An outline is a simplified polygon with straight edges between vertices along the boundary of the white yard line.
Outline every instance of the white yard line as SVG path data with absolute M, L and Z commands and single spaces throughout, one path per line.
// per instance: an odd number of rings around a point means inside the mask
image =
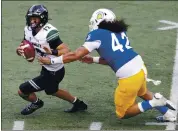
M 145 125 L 156 125 L 157 126 L 166 125 L 173 124 L 170 122 L 146 122 Z M 176 125 L 178 125 L 178 123 L 173 123 Z
M 176 46 L 176 53 L 174 61 L 173 75 L 172 80 L 172 84 L 170 96 L 170 100 L 178 107 L 178 94 L 177 96 L 178 90 L 178 29 L 177 31 Z M 175 130 L 176 128 L 176 124 L 172 123 L 171 123 L 167 125 L 166 130 Z M 177 118 L 177 109 L 174 113 L 176 116 Z
M 166 20 L 159 20 L 159 22 L 171 25 L 178 25 L 178 23 Z
M 24 128 L 24 121 L 14 121 L 13 129 L 11 130 L 23 130 Z
M 100 122 L 92 122 L 90 125 L 89 130 L 101 130 L 102 127 L 102 123 Z
M 157 29 L 159 30 L 169 30 L 177 28 L 178 26 L 170 26 L 168 27 L 161 27 Z

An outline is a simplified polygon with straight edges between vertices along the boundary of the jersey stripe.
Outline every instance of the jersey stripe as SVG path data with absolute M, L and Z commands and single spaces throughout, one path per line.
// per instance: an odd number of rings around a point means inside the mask
M 47 38 L 47 41 L 49 41 L 55 38 L 55 37 L 59 36 L 59 33 L 56 33 Z
M 29 82 L 34 88 L 38 90 L 39 88 L 40 90 L 40 87 L 36 85 L 33 81 L 34 80 L 30 80 Z

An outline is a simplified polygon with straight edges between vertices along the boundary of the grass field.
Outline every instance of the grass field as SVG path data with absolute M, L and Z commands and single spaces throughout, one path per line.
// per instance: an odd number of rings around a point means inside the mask
M 70 107 L 70 103 L 47 95 L 43 92 L 38 93 L 39 98 L 43 99 L 45 103 L 44 107 L 33 114 L 28 116 L 24 116 L 20 115 L 20 111 L 27 103 L 20 98 L 17 94 L 18 87 L 21 83 L 38 75 L 41 67 L 36 60 L 33 64 L 27 62 L 22 58 L 17 56 L 15 52 L 16 48 L 23 38 L 23 31 L 25 23 L 25 15 L 27 10 L 32 4 L 41 3 L 47 6 L 51 20 L 50 23 L 57 27 L 59 29 L 61 39 L 73 50 L 83 44 L 85 38 L 88 31 L 89 18 L 94 11 L 99 8 L 111 8 L 119 18 L 125 18 L 126 22 L 131 25 L 128 34 L 131 44 L 142 56 L 149 71 L 149 77 L 156 79 L 161 80 L 162 84 L 158 86 L 154 86 L 152 83 L 148 83 L 148 88 L 154 92 L 160 92 L 169 98 L 170 92 L 175 51 L 176 39 L 176 30 L 160 31 L 155 30 L 162 25 L 157 21 L 162 20 L 178 21 L 177 13 L 178 11 L 178 2 L 174 1 L 167 1 L 161 2 L 147 1 L 143 2 L 139 1 L 120 2 L 112 1 L 82 1 L 69 1 L 65 2 L 61 1 L 50 2 L 28 1 L 14 1 L 16 2 L 8 1 L 9 2 L 2 1 L 2 130 L 11 130 L 13 126 L 13 122 L 17 120 L 21 120 L 25 122 L 25 130 L 68 130 L 74 129 L 87 130 L 91 122 L 95 121 L 95 122 L 99 121 L 103 123 L 102 130 L 120 130 L 124 129 L 133 130 L 154 130 L 165 129 L 165 126 L 144 126 L 145 122 L 155 122 L 154 117 L 159 113 L 156 111 L 149 111 L 133 118 L 120 121 L 115 116 L 114 112 L 113 93 L 117 83 L 114 73 L 106 66 L 82 64 L 78 62 L 76 62 L 66 65 L 66 74 L 64 79 L 60 85 L 60 87 L 69 91 L 74 95 L 85 101 L 89 107 L 87 112 L 81 112 L 73 114 L 67 114 L 63 112 L 64 109 Z

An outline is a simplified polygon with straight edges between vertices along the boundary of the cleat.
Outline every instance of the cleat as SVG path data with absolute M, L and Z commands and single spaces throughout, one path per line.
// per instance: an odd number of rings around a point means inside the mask
M 166 105 L 169 109 L 173 110 L 176 110 L 176 108 L 174 104 L 169 100 L 166 101 Z
M 74 104 L 73 102 L 73 107 L 69 109 L 64 110 L 64 112 L 71 113 L 73 113 L 79 111 L 83 111 L 87 110 L 87 106 L 84 102 L 79 100 L 78 98 Z
M 170 122 L 167 120 L 165 120 L 163 116 L 157 116 L 155 119 L 159 122 Z
M 159 93 L 155 93 L 155 94 L 152 100 L 150 100 L 150 103 L 152 107 L 161 106 L 166 106 L 170 109 L 172 110 L 176 110 L 175 106 L 174 105 L 170 100 L 168 100 Z
M 166 118 L 163 116 L 157 116 L 155 119 L 159 122 L 175 122 L 176 120 L 176 118 Z
M 32 113 L 38 109 L 42 107 L 43 107 L 44 103 L 42 100 L 40 100 L 36 103 L 31 103 L 24 108 L 21 112 L 22 115 L 28 115 Z
M 161 116 L 157 116 L 156 119 L 158 122 L 176 122 L 176 117 L 169 109 L 165 114 Z

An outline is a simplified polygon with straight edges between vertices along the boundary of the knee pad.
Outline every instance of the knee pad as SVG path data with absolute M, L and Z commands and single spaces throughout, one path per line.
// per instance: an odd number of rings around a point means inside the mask
M 20 91 L 24 94 L 26 94 L 26 95 L 37 91 L 37 89 L 32 86 L 29 82 L 24 82 L 26 83 L 22 83 L 19 87 Z
M 24 94 L 30 94 L 28 93 L 27 93 L 26 89 L 24 88 L 26 88 L 26 84 L 24 83 L 23 83 L 19 86 L 19 90 Z

